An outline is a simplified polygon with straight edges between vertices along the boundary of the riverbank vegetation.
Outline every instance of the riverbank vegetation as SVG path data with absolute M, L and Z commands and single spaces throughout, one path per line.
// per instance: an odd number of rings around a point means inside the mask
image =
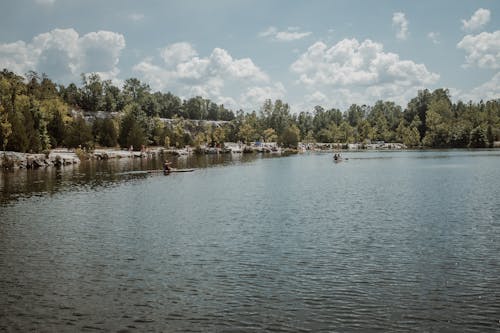
M 251 112 L 233 111 L 202 97 L 194 97 L 184 100 L 171 93 L 152 92 L 149 86 L 135 78 L 127 79 L 121 89 L 109 81 L 103 80 L 96 74 L 83 75 L 80 87 L 73 83 L 66 86 L 54 82 L 44 74 L 29 72 L 24 77 L 5 69 L 0 74 L 0 149 L 21 152 L 41 152 L 59 146 L 93 148 L 97 146 L 106 147 L 139 148 L 150 145 L 170 147 L 199 146 L 203 145 L 216 146 L 226 141 L 250 143 L 254 141 L 277 142 L 282 146 L 289 147 L 297 146 L 298 142 L 350 143 L 380 141 L 404 143 L 407 147 L 456 148 L 480 148 L 493 146 L 495 141 L 500 141 L 500 100 L 473 102 L 452 102 L 447 89 L 421 90 L 404 108 L 390 101 L 378 101 L 373 105 L 352 105 L 346 110 L 332 109 L 316 106 L 313 110 L 292 114 L 289 105 L 281 100 L 266 100 L 260 109 Z

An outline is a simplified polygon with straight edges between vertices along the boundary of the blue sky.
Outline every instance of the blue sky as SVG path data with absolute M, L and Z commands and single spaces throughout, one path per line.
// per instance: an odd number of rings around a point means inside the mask
M 234 109 L 258 110 L 265 98 L 281 99 L 290 104 L 293 112 L 309 111 L 316 105 L 345 109 L 352 103 L 371 104 L 380 99 L 394 101 L 403 106 L 423 88 L 448 88 L 454 100 L 500 99 L 500 1 L 373 1 L 349 0 L 345 1 L 309 0 L 212 0 L 152 1 L 110 0 L 106 1 L 38 0 L 0 1 L 0 65 L 21 74 L 31 70 L 47 73 L 53 80 L 63 83 L 80 82 L 80 73 L 97 72 L 105 79 L 110 79 L 119 84 L 129 77 L 136 77 L 149 84 L 154 91 L 170 91 L 184 98 L 200 95 Z

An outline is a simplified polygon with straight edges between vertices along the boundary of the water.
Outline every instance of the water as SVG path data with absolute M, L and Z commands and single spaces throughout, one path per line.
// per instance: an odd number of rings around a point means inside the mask
M 159 161 L 128 161 L 86 164 L 65 170 L 32 171 L 1 175 L 0 232 L 0 331 L 66 331 L 263 332 L 335 332 L 380 331 L 497 332 L 500 328 L 500 151 L 433 151 L 429 152 L 369 152 L 345 154 L 349 160 L 334 164 L 331 154 L 308 154 L 277 158 L 213 156 L 175 160 L 177 167 L 202 167 L 190 174 L 142 175 L 126 171 L 159 167 Z

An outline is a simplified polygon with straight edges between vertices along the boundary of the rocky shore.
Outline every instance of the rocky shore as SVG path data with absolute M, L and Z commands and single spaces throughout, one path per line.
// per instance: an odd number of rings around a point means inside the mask
M 189 155 L 193 153 L 204 154 L 241 153 L 262 153 L 287 154 L 291 153 L 304 152 L 308 150 L 317 151 L 332 151 L 343 150 L 347 151 L 360 150 L 364 150 L 407 149 L 405 145 L 398 143 L 376 143 L 368 145 L 354 144 L 345 144 L 347 145 L 325 143 L 303 144 L 299 144 L 298 149 L 287 149 L 281 148 L 275 143 L 269 143 L 246 145 L 228 142 L 224 144 L 223 148 L 211 148 L 207 147 L 195 148 L 188 147 L 180 148 L 149 147 L 139 151 L 124 150 L 113 148 L 101 148 L 90 151 L 86 151 L 79 149 L 73 150 L 62 148 L 52 150 L 46 153 L 40 153 L 36 154 L 5 151 L 0 151 L 0 170 L 5 169 L 33 169 L 54 166 L 61 166 L 76 165 L 80 163 L 82 159 L 91 159 L 100 160 L 130 158 L 153 158 L 165 155 L 173 155 L 178 156 Z
M 8 151 L 0 151 L 0 170 L 4 169 L 33 169 L 56 166 L 59 167 L 79 164 L 83 160 L 91 159 L 100 160 L 130 158 L 150 158 L 157 157 L 164 154 L 179 155 L 183 155 L 191 152 L 191 150 L 181 149 L 166 149 L 159 147 L 145 149 L 141 151 L 134 151 L 115 149 L 96 149 L 92 151 L 86 151 L 79 149 L 75 150 L 63 149 L 65 148 L 51 150 L 50 152 L 34 154 L 30 153 L 23 153 Z
M 34 169 L 43 167 L 72 165 L 80 163 L 80 159 L 75 152 L 73 152 L 66 150 L 53 150 L 48 153 L 43 153 L 35 154 L 6 151 L 0 151 L 0 169 Z

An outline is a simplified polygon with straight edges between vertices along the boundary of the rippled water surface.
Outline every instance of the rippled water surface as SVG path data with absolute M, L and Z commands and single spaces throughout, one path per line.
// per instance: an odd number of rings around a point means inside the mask
M 86 163 L 74 168 L 26 171 L 0 175 L 0 331 L 22 331 L 59 332 L 70 331 L 259 332 L 263 331 L 316 332 L 386 331 L 495 332 L 500 331 L 500 151 L 434 151 L 430 152 L 369 152 L 345 154 L 349 160 L 334 164 L 331 154 L 307 154 L 276 158 L 246 157 L 207 157 L 174 161 L 178 167 L 199 167 L 194 173 L 163 175 L 146 175 L 130 172 L 158 167 L 157 161 L 133 161 Z

